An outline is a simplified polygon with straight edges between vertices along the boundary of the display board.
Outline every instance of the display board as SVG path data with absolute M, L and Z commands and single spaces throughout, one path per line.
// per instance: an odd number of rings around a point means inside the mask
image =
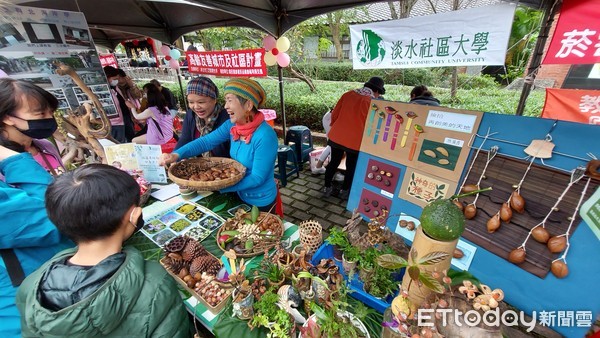
M 0 18 L 0 69 L 12 78 L 27 80 L 51 92 L 59 101 L 59 110 L 76 109 L 83 103 L 92 101 L 74 83 L 70 76 L 62 76 L 57 74 L 58 64 L 62 63 L 72 67 L 83 81 L 99 98 L 108 117 L 112 117 L 117 114 L 115 106 L 109 92 L 105 76 L 83 13 L 20 6 L 2 5 L 3 14 Z

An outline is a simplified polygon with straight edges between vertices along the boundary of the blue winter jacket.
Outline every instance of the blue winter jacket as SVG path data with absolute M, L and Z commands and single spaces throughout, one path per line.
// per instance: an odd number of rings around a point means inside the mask
M 71 242 L 61 236 L 56 228 L 47 217 L 44 201 L 44 196 L 46 189 L 52 178 L 33 158 L 29 153 L 23 153 L 9 157 L 0 163 L 0 172 L 4 177 L 4 181 L 0 181 L 0 249 L 13 249 L 26 277 L 59 251 L 73 245 Z M 0 258 L 0 324 L 0 337 L 21 337 L 19 313 L 15 304 L 15 297 L 17 288 L 12 285 L 4 260 Z
M 212 149 L 227 140 L 231 141 L 230 152 L 231 158 L 241 163 L 246 169 L 245 177 L 238 183 L 220 191 L 224 192 L 231 192 L 236 191 L 241 199 L 248 204 L 263 207 L 273 203 L 276 198 L 277 190 L 274 178 L 274 165 L 277 154 L 278 140 L 275 131 L 264 121 L 253 134 L 248 144 L 240 139 L 234 142 L 230 130 L 233 124 L 228 120 L 212 132 L 191 142 L 174 152 L 178 154 L 180 159 L 184 159 L 195 156 Z

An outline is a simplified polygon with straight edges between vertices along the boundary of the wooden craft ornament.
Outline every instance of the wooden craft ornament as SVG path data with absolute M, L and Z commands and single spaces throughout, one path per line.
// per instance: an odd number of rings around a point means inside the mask
M 532 140 L 529 146 L 524 150 L 528 155 L 537 158 L 546 159 L 552 157 L 552 151 L 555 146 L 551 141 L 547 140 Z

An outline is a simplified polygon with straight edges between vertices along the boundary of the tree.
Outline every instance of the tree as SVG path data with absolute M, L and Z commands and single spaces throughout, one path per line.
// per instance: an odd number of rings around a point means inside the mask
M 330 32 L 336 51 L 336 57 L 339 62 L 343 57 L 343 52 L 341 40 L 343 36 L 349 34 L 349 24 L 355 21 L 358 13 L 362 12 L 363 14 L 367 15 L 368 11 L 366 6 L 361 6 L 359 7 L 337 11 L 326 14 L 326 22 L 330 30 Z
M 542 12 L 523 6 L 518 6 L 515 12 L 511 33 L 509 40 L 508 49 L 505 63 L 508 69 L 507 80 L 511 81 L 515 78 L 519 77 L 523 74 L 531 53 L 534 47 L 540 28 Z

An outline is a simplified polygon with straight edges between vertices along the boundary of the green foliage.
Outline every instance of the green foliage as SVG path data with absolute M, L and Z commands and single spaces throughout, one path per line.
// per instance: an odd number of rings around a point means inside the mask
M 408 289 L 410 289 L 412 282 L 420 282 L 429 289 L 437 293 L 442 293 L 445 289 L 438 280 L 432 277 L 430 273 L 421 269 L 422 266 L 431 265 L 439 262 L 447 258 L 449 254 L 442 252 L 431 252 L 417 260 L 417 251 L 411 248 L 409 261 L 399 256 L 391 254 L 385 254 L 378 257 L 377 262 L 383 268 L 395 270 L 402 268 L 406 268 L 406 273 L 408 273 L 411 279 Z
M 276 338 L 285 338 L 289 337 L 294 325 L 294 323 L 288 313 L 284 310 L 279 308 L 277 304 L 279 299 L 279 295 L 269 290 L 263 294 L 259 300 L 254 303 L 255 314 L 252 318 L 249 324 L 252 327 L 256 327 L 263 326 L 269 329 L 267 337 Z
M 365 290 L 374 296 L 382 298 L 394 293 L 398 288 L 397 282 L 393 279 L 392 275 L 392 271 L 378 266 L 374 270 L 369 280 L 365 285 Z
M 359 266 L 365 269 L 373 269 L 375 266 L 377 261 L 377 257 L 381 254 L 377 249 L 373 247 L 368 247 L 358 258 L 358 262 Z
M 285 278 L 284 270 L 280 266 L 273 262 L 268 259 L 263 259 L 259 269 L 255 270 L 255 273 L 257 276 L 274 283 L 280 282 L 281 280 Z
M 348 319 L 338 316 L 338 308 L 323 309 L 314 303 L 311 303 L 311 309 L 314 313 L 317 319 L 317 323 L 319 326 L 322 333 L 325 337 L 342 337 L 347 338 L 351 337 L 356 338 L 359 336 L 359 330 L 355 326 L 350 323 Z
M 493 89 L 500 88 L 500 85 L 496 82 L 492 76 L 488 75 L 478 75 L 458 74 L 458 84 L 460 88 L 467 89 Z
M 350 246 L 349 239 L 348 241 L 347 234 L 339 227 L 335 227 L 330 230 L 329 235 L 326 239 L 326 243 L 327 242 L 332 245 L 338 246 L 339 250 L 343 250 L 349 246 Z
M 258 301 L 254 302 L 253 306 L 256 313 L 260 313 L 264 315 L 268 318 L 274 318 L 279 308 L 277 305 L 279 298 L 278 294 L 273 292 L 272 290 L 267 290 L 260 298 Z
M 342 250 L 344 255 L 345 260 L 349 261 L 350 262 L 354 262 L 358 261 L 358 260 L 361 255 L 361 251 L 356 247 L 352 245 L 348 245 L 345 249 Z

